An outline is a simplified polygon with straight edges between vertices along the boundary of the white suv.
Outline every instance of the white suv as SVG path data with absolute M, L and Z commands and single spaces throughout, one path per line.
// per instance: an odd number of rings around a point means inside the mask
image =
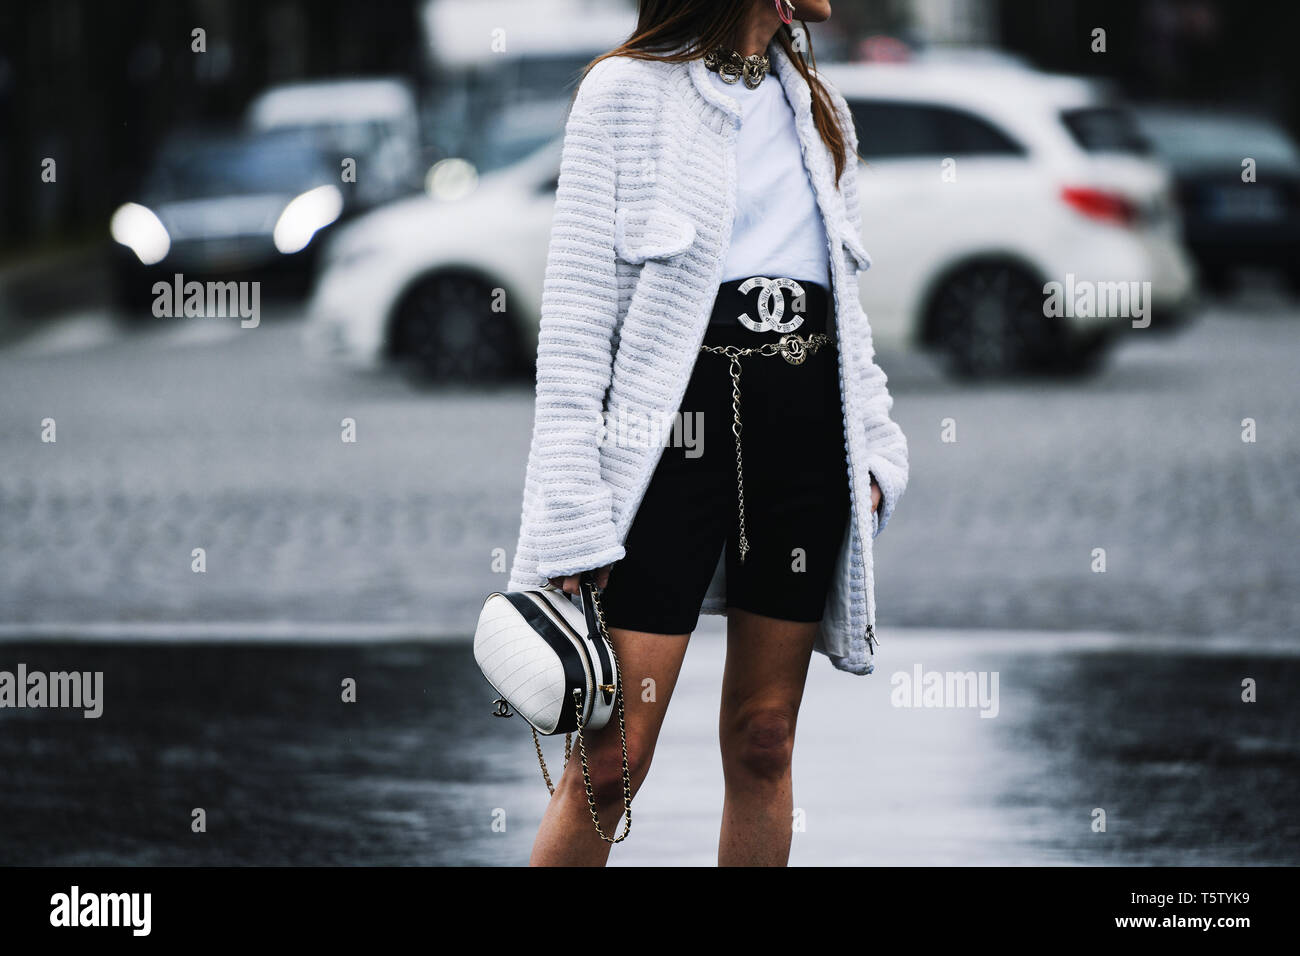
M 823 72 L 848 100 L 859 136 L 859 186 L 866 247 L 874 265 L 861 284 L 863 303 L 877 341 L 909 342 L 941 351 L 958 374 L 996 374 L 1027 366 L 1086 368 L 1121 327 L 1170 324 L 1190 306 L 1195 276 L 1179 237 L 1179 226 L 1168 173 L 1153 160 L 1128 111 L 1114 103 L 1092 82 L 1009 66 L 908 63 L 826 66 Z

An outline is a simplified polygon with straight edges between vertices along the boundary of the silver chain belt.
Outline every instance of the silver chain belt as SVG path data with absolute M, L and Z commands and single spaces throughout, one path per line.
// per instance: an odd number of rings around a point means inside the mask
M 701 346 L 701 352 L 722 355 L 730 359 L 730 372 L 733 384 L 732 403 L 734 418 L 732 428 L 736 445 L 736 464 L 738 499 L 739 545 L 740 562 L 744 562 L 749 546 L 746 533 L 743 484 L 742 425 L 740 413 L 740 399 L 741 358 L 755 356 L 771 356 L 780 355 L 791 365 L 802 365 L 809 355 L 814 354 L 824 345 L 830 344 L 831 337 L 824 333 L 815 333 L 806 338 L 794 332 L 785 334 L 776 342 L 769 342 L 757 347 L 721 346 Z

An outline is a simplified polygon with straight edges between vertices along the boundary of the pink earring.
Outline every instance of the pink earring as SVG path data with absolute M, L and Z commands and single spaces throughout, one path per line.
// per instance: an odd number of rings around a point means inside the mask
M 784 24 L 788 25 L 792 23 L 795 12 L 794 4 L 789 0 L 775 0 L 775 4 L 777 9 L 778 14 Z

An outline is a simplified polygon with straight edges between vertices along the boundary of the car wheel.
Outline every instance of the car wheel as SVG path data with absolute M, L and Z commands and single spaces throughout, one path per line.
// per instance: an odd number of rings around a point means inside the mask
M 391 340 L 393 357 L 409 365 L 420 377 L 438 381 L 481 382 L 502 380 L 518 373 L 518 338 L 510 313 L 492 310 L 496 290 L 476 277 L 457 274 L 445 274 L 424 279 L 409 291 L 396 312 Z
M 945 354 L 953 372 L 963 377 L 986 378 L 1006 375 L 1032 364 L 1059 348 L 1063 338 L 1059 321 L 1044 316 L 1042 284 L 1025 269 L 1010 264 L 988 263 L 968 267 L 949 277 L 937 291 L 929 315 L 929 340 Z
M 1098 372 L 1119 337 L 1113 329 L 1101 329 L 1079 334 L 1046 359 L 1041 366 L 1041 370 L 1061 375 L 1083 377 Z
M 153 303 L 155 298 L 152 288 L 156 278 L 143 270 L 129 266 L 118 265 L 113 269 L 112 284 L 112 305 L 116 313 L 122 320 L 130 322 L 153 321 Z
M 1201 282 L 1204 288 L 1214 295 L 1221 297 L 1227 297 L 1238 291 L 1239 286 L 1237 273 L 1232 269 L 1225 266 L 1203 266 L 1201 270 Z

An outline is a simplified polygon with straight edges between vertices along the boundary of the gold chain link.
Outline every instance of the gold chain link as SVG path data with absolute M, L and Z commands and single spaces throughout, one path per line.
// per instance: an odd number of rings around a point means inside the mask
M 579 710 L 577 740 L 588 806 L 596 831 L 604 842 L 615 844 L 624 840 L 629 834 L 632 821 L 631 802 L 632 798 L 626 734 L 623 682 L 620 664 L 609 636 L 602 608 L 596 593 L 596 588 L 593 582 L 589 590 L 601 634 L 607 644 L 616 669 L 617 688 L 616 693 L 622 758 L 623 808 L 626 821 L 622 834 L 614 838 L 606 835 L 600 823 L 589 771 L 584 739 L 584 723 Z M 575 701 L 579 692 L 575 690 Z
M 784 334 L 777 342 L 768 342 L 756 347 L 722 346 L 701 346 L 701 352 L 722 355 L 730 360 L 730 374 L 733 382 L 732 393 L 733 419 L 732 429 L 736 442 L 736 463 L 738 502 L 738 547 L 741 564 L 750 548 L 746 531 L 743 474 L 743 459 L 741 433 L 743 428 L 740 413 L 741 392 L 740 388 L 741 370 L 740 359 L 744 357 L 781 355 L 789 364 L 799 365 L 823 346 L 831 343 L 830 336 L 824 333 L 816 333 L 805 339 L 797 333 Z
M 626 821 L 622 834 L 615 838 L 606 835 L 600 822 L 590 775 L 585 747 L 582 709 L 581 690 L 576 688 L 573 692 L 578 729 L 577 738 L 588 808 L 597 832 L 601 839 L 610 844 L 621 842 L 627 837 L 631 826 L 631 802 L 632 798 L 626 734 L 625 713 L 621 667 L 610 640 L 602 609 L 593 584 L 591 591 L 593 606 L 601 634 L 607 644 L 616 669 L 617 690 L 616 695 L 622 756 L 623 804 Z M 541 771 L 549 793 L 553 795 L 555 791 L 542 751 L 536 729 L 530 727 Z M 572 734 L 565 734 L 564 766 L 566 770 L 571 756 Z
M 549 793 L 553 795 L 555 789 L 550 776 L 549 771 L 542 752 L 538 735 L 536 729 L 530 725 L 536 752 L 543 777 Z M 565 734 L 565 744 L 563 769 L 567 767 L 571 753 L 571 746 L 572 734 Z

